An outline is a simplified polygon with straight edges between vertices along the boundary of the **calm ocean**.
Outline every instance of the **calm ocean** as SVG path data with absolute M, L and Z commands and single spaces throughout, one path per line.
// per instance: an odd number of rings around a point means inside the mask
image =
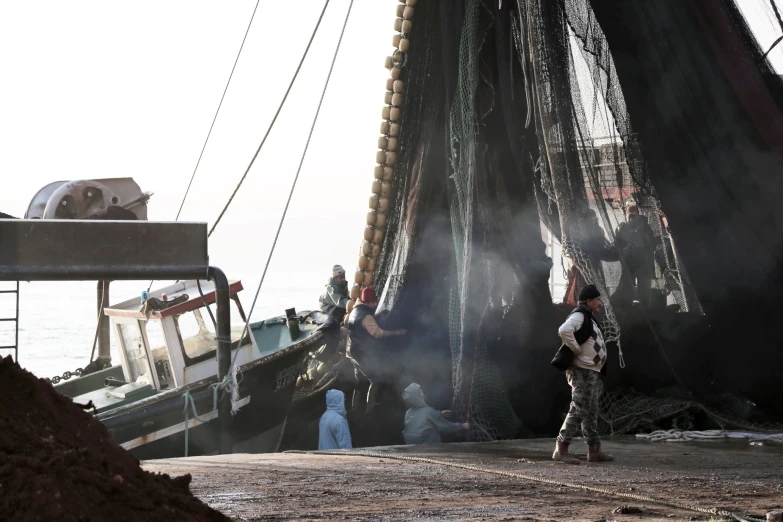
M 96 282 L 44 282 L 24 283 L 20 284 L 19 361 L 21 365 L 39 377 L 51 377 L 86 366 L 89 361 L 95 334 L 97 317 Z M 312 288 L 262 288 L 251 322 L 282 315 L 285 309 L 293 306 L 299 311 L 316 309 L 323 286 Z M 119 281 L 111 284 L 111 304 L 116 304 L 139 295 L 141 291 L 147 288 L 148 282 Z M 0 318 L 13 317 L 15 312 L 15 294 L 0 294 Z M 13 322 L 0 322 L 0 345 L 4 346 L 13 343 Z M 240 293 L 240 300 L 245 311 L 249 312 L 256 283 L 250 284 L 244 282 L 245 290 Z M 120 363 L 116 351 L 116 340 L 112 337 L 112 363 Z M 13 283 L 0 283 L 0 289 L 12 289 Z M 0 357 L 13 354 L 13 350 L 0 350 Z M 169 283 L 155 284 L 153 290 Z M 232 323 L 236 323 L 236 318 L 232 317 Z

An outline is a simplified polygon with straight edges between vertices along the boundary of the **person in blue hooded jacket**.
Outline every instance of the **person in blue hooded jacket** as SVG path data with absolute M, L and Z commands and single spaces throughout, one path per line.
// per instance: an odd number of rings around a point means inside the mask
M 319 423 L 319 439 L 318 450 L 347 449 L 352 449 L 352 444 L 349 427 L 346 416 L 346 409 L 344 403 L 344 395 L 342 391 L 336 390 L 328 390 L 326 393 L 326 400 L 327 410 L 322 416 Z
M 404 391 L 402 397 L 408 409 L 405 416 L 403 435 L 406 444 L 436 444 L 441 443 L 440 434 L 453 434 L 469 430 L 471 426 L 467 423 L 456 423 L 446 420 L 443 415 L 448 412 L 441 412 L 427 405 L 420 385 L 412 382 Z

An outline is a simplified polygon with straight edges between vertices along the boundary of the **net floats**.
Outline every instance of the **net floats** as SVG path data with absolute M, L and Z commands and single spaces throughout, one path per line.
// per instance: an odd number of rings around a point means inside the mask
M 390 75 L 385 84 L 384 103 L 381 112 L 380 136 L 377 141 L 376 164 L 374 169 L 365 228 L 356 271 L 354 275 L 354 285 L 350 291 L 350 300 L 346 309 L 349 314 L 364 288 L 373 284 L 376 279 L 376 271 L 386 232 L 388 221 L 387 213 L 390 209 L 400 145 L 399 143 L 400 125 L 404 100 L 404 83 L 401 77 L 407 61 L 407 54 L 410 48 L 410 39 L 417 0 L 400 0 L 395 10 L 396 17 L 393 26 L 396 33 L 391 40 L 394 50 L 391 55 L 386 57 L 384 64 Z

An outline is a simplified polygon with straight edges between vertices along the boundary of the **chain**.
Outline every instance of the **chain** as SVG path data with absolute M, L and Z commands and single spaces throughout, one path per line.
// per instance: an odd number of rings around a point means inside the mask
M 58 384 L 62 380 L 68 380 L 74 376 L 79 377 L 82 375 L 83 370 L 82 368 L 78 368 L 72 372 L 68 371 L 64 372 L 62 376 L 55 376 L 51 378 L 45 378 L 46 381 L 52 384 Z

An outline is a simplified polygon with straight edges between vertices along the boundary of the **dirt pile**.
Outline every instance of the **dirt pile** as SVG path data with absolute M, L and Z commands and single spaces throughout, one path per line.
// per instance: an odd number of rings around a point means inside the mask
M 60 395 L 45 381 L 37 378 L 6 357 L 0 361 L 0 520 L 125 521 L 225 521 L 229 519 L 201 502 L 189 492 L 190 474 L 176 478 L 142 471 L 137 460 L 113 441 L 104 426 L 67 397 Z

